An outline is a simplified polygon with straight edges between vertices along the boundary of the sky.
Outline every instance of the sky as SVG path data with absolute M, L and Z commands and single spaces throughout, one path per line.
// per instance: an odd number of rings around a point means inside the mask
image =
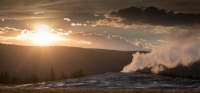
M 200 39 L 199 35 L 200 25 L 200 0 L 167 0 L 163 1 L 159 0 L 0 0 L 0 43 L 33 46 L 67 46 L 89 48 L 95 48 L 127 51 L 132 50 L 146 50 L 148 51 L 153 49 L 153 48 L 172 43 L 169 43 L 183 38 L 176 38 L 178 37 L 182 37 L 186 38 L 191 37 L 195 38 L 198 40 Z

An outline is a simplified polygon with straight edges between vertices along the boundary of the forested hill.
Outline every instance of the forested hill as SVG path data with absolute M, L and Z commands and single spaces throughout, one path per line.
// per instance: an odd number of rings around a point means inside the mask
M 38 77 L 49 77 L 50 69 L 54 68 L 56 75 L 61 75 L 59 74 L 63 71 L 68 75 L 74 71 L 81 69 L 83 70 L 85 74 L 89 75 L 98 74 L 109 72 L 118 72 L 122 70 L 125 65 L 129 64 L 132 60 L 132 54 L 136 52 L 132 51 L 116 51 L 112 50 L 94 49 L 88 49 L 75 47 L 53 46 L 42 46 L 44 47 L 36 46 L 24 46 L 12 45 L 0 44 L 0 72 L 8 71 L 7 72 L 11 75 L 9 76 L 25 77 L 34 74 L 38 75 Z

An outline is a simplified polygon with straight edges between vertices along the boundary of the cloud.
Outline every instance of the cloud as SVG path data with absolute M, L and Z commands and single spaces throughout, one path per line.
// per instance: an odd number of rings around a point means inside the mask
M 146 42 L 148 40 L 144 39 L 140 39 L 141 41 Z
M 103 33 L 105 34 L 89 33 L 79 32 L 65 31 L 62 29 L 54 28 L 56 29 L 49 29 L 50 32 L 49 33 L 56 35 L 58 35 L 63 40 L 59 40 L 51 41 L 53 42 L 49 45 L 67 46 L 72 46 L 90 48 L 111 49 L 112 50 L 142 50 L 146 49 L 144 45 L 141 42 L 137 41 L 130 41 L 123 37 L 119 35 L 113 34 L 109 34 Z M 1 29 L 0 27 L 0 42 L 3 43 L 10 43 L 20 45 L 31 45 L 35 46 L 39 45 L 37 44 L 30 38 L 36 34 L 38 33 L 34 30 L 24 30 L 6 27 L 2 27 Z
M 156 40 L 159 42 L 164 43 L 169 41 L 163 40 Z
M 100 14 L 96 13 L 93 15 L 96 17 L 100 16 Z
M 115 50 L 143 50 L 145 49 L 144 45 L 140 42 L 136 41 L 132 42 L 126 39 L 125 38 L 118 35 L 108 34 L 103 34 L 91 33 L 87 33 L 87 34 L 83 32 L 71 32 L 67 35 L 61 35 L 61 37 L 71 39 L 71 41 L 75 41 L 79 43 L 88 44 L 89 44 L 89 47 L 92 48 L 110 49 Z M 72 46 L 76 46 L 76 44 L 71 44 Z M 82 46 L 80 47 L 84 47 L 86 46 Z
M 200 13 L 186 13 L 178 12 L 176 13 L 172 11 L 167 11 L 163 9 L 159 9 L 155 7 L 151 6 L 152 7 L 140 8 L 136 7 L 132 6 L 134 7 L 130 7 L 113 11 L 104 15 L 108 19 L 114 20 L 118 20 L 119 23 L 122 23 L 126 25 L 134 25 L 132 24 L 143 25 L 160 26 L 188 26 L 198 24 L 200 24 Z
M 77 0 L 73 1 L 59 0 L 30 0 L 26 1 L 22 0 L 15 1 L 17 0 L 1 0 L 0 3 L 0 13 L 1 11 L 0 17 L 11 20 L 24 20 L 37 18 L 59 18 L 68 17 L 73 18 L 73 20 L 80 17 L 83 19 L 87 18 L 87 20 L 90 19 L 96 19 L 94 15 L 95 8 L 93 4 L 95 4 L 96 3 L 90 0 L 88 2 L 90 3 L 84 3 L 88 1 Z M 94 7 L 94 8 L 90 8 L 93 7 Z M 50 20 L 52 19 L 48 19 Z
M 91 44 L 93 42 L 86 41 L 80 40 L 82 41 L 77 41 L 77 43 L 87 44 Z
M 150 27 L 152 26 L 146 25 L 134 24 L 130 24 L 128 25 L 121 22 L 123 19 L 119 18 L 115 19 L 117 18 L 113 19 L 109 19 L 107 18 L 105 19 L 101 19 L 97 21 L 95 21 L 92 23 L 94 27 L 95 26 L 109 26 L 119 28 L 129 29 L 132 28 L 134 29 L 139 28 L 145 28 Z
M 68 18 L 64 18 L 64 20 L 68 21 L 72 20 Z
M 43 23 L 47 24 L 52 25 L 55 27 L 60 28 L 71 30 L 68 26 L 71 23 L 82 23 L 83 26 L 86 26 L 85 22 L 88 21 L 95 21 L 101 19 L 103 19 L 103 14 L 104 14 L 117 9 L 121 9 L 125 7 L 133 6 L 142 7 L 149 6 L 151 5 L 159 8 L 160 9 L 172 10 L 176 11 L 180 11 L 188 13 L 189 12 L 194 13 L 199 12 L 200 6 L 199 7 L 200 1 L 196 0 L 189 1 L 187 0 L 176 0 L 170 1 L 172 0 L 166 1 L 154 0 L 148 1 L 150 0 L 126 0 L 126 2 L 125 2 L 121 0 L 107 1 L 103 0 L 72 0 L 74 1 L 68 0 L 27 0 L 29 1 L 21 0 L 0 0 L 0 12 L 1 12 L 0 16 L 1 20 L 3 17 L 5 20 L 4 22 L 0 22 L 1 26 L 11 26 L 16 28 L 25 29 L 31 28 L 31 24 Z M 121 22 L 112 21 L 117 23 L 113 24 L 108 24 L 106 25 L 110 25 L 117 27 L 131 28 L 146 27 L 147 25 L 134 24 L 130 25 L 125 24 Z M 64 19 L 65 18 L 70 18 L 70 22 L 67 23 Z M 27 24 L 28 22 L 29 26 L 25 27 L 24 24 Z M 90 23 L 86 25 L 89 27 Z M 13 21 L 12 23 L 9 21 Z M 93 25 L 91 26 L 95 26 L 97 25 Z
M 80 23 L 71 23 L 71 26 L 82 26 L 82 24 Z
M 125 2 L 121 0 L 110 1 L 100 0 L 72 0 L 74 1 L 66 0 L 27 0 L 29 1 L 21 0 L 0 0 L 0 13 L 1 11 L 0 17 L 4 17 L 7 19 L 25 19 L 35 17 L 42 16 L 42 18 L 46 18 L 65 17 L 69 17 L 71 18 L 75 16 L 79 16 L 79 14 L 83 14 L 80 16 L 84 16 L 87 17 L 89 13 L 91 15 L 87 19 L 95 19 L 95 17 L 93 18 L 91 17 L 96 13 L 106 13 L 113 10 L 118 9 L 119 9 L 130 6 L 136 6 L 140 7 L 149 6 L 155 6 L 159 8 L 171 10 L 187 12 L 199 12 L 200 6 L 199 7 L 200 1 L 196 0 L 189 1 L 187 0 L 170 0 L 166 1 L 154 0 L 148 1 L 150 0 L 126 0 L 126 2 Z M 34 14 L 39 14 L 40 15 L 36 15 Z
M 16 37 L 21 34 L 21 30 L 19 29 L 12 28 L 6 27 L 2 27 L 4 28 L 0 28 L 0 36 L 12 37 Z

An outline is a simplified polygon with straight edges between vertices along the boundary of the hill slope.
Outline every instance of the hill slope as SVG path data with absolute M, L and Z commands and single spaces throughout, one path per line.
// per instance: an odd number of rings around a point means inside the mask
M 8 71 L 9 72 L 11 76 L 17 76 L 24 77 L 32 75 L 30 74 L 35 74 L 39 76 L 40 77 L 49 77 L 50 69 L 53 67 L 55 71 L 57 76 L 60 75 L 62 71 L 63 71 L 68 75 L 74 71 L 81 69 L 85 72 L 84 73 L 88 75 L 99 74 L 107 72 L 117 72 L 121 71 L 123 67 L 131 62 L 132 58 L 133 51 L 128 52 L 126 51 L 102 50 L 104 49 L 88 49 L 72 47 L 48 46 L 50 47 L 45 46 L 43 47 L 30 46 L 26 46 L 8 45 L 0 44 L 0 72 Z

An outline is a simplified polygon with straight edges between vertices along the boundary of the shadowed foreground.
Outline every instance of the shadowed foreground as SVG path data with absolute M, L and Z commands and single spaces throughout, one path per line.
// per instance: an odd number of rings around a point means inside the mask
M 62 80 L 58 81 L 54 81 L 38 83 L 34 84 L 35 83 L 30 84 L 26 84 L 10 86 L 1 86 L 0 88 L 17 88 L 15 89 L 22 88 L 33 88 L 37 89 L 48 88 L 69 88 L 88 89 L 136 89 L 140 88 L 147 89 L 157 89 L 170 90 L 175 89 L 200 90 L 200 80 L 193 80 L 184 78 L 180 78 L 176 77 L 175 78 L 169 77 L 159 76 L 150 74 L 138 73 L 137 72 L 133 73 L 123 73 L 119 72 L 117 73 L 113 73 L 109 72 L 111 73 L 99 74 L 101 75 L 95 75 L 81 78 Z
M 196 90 L 189 91 L 191 90 L 160 90 L 144 89 L 123 89 L 109 90 L 105 90 L 89 89 L 57 89 L 59 88 L 55 89 L 50 89 L 52 88 L 48 89 L 16 89 L 7 88 L 3 89 L 0 89 L 0 93 L 200 93 L 200 91 L 194 91 Z

